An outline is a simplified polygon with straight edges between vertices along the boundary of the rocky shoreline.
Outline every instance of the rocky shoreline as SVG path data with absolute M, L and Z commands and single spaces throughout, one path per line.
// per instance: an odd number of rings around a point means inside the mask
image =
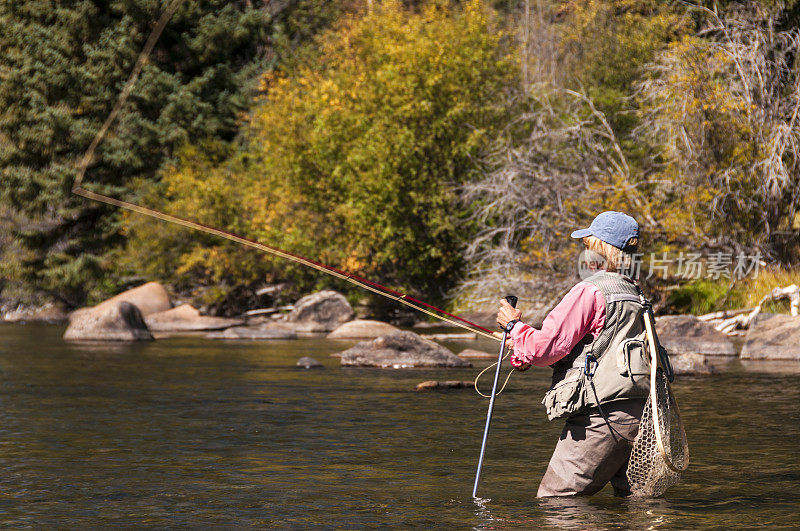
M 93 307 L 78 309 L 70 314 L 53 304 L 37 308 L 7 309 L 2 315 L 3 321 L 14 323 L 29 322 L 68 323 L 63 339 L 73 341 L 146 341 L 174 334 L 201 333 L 212 340 L 290 340 L 305 336 L 316 336 L 336 340 L 361 341 L 354 346 L 336 355 L 342 366 L 393 368 L 428 367 L 470 367 L 470 359 L 494 359 L 496 354 L 468 348 L 456 355 L 437 341 L 470 341 L 478 339 L 475 334 L 459 332 L 420 334 L 402 330 L 386 322 L 355 318 L 355 312 L 344 296 L 334 291 L 325 290 L 302 297 L 292 305 L 266 315 L 251 315 L 250 311 L 240 318 L 227 318 L 202 315 L 200 311 L 188 304 L 174 305 L 166 289 L 160 283 L 150 282 L 117 295 Z M 760 314 L 748 321 L 748 330 L 735 333 L 744 336 L 743 342 L 736 342 L 713 325 L 708 316 L 670 315 L 657 317 L 657 330 L 660 340 L 670 353 L 671 360 L 677 374 L 710 375 L 717 373 L 734 360 L 800 363 L 800 316 Z M 414 328 L 431 328 L 423 324 Z

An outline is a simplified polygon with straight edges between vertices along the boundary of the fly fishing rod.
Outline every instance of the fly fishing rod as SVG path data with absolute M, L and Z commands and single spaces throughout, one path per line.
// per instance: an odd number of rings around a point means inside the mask
M 497 361 L 492 391 L 488 408 L 486 421 L 478 463 L 473 490 L 472 494 L 473 498 L 477 498 L 477 491 L 479 483 L 489 430 L 491 422 L 499 377 L 501 367 L 505 352 L 506 342 L 509 331 L 507 326 L 503 331 L 500 349 Z M 508 295 L 504 298 L 512 307 L 516 307 L 518 300 L 517 296 Z

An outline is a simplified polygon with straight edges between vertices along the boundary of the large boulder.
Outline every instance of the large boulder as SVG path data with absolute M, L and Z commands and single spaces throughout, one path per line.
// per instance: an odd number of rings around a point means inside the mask
M 242 319 L 236 319 L 204 316 L 196 309 L 187 303 L 174 308 L 161 312 L 151 314 L 145 317 L 145 321 L 149 329 L 153 332 L 177 332 L 190 331 L 219 330 L 242 325 L 245 323 Z
M 355 320 L 345 323 L 337 328 L 326 337 L 329 339 L 372 339 L 398 331 L 400 330 L 394 326 L 380 321 L 370 320 Z
M 737 353 L 735 346 L 725 334 L 716 330 L 710 325 L 692 315 L 672 315 L 668 316 L 659 316 L 656 320 L 656 327 L 658 336 L 661 343 L 672 355 L 691 354 L 700 354 L 708 356 L 727 357 L 735 357 Z
M 794 316 L 777 314 L 759 316 L 748 332 L 742 349 L 741 358 L 749 360 L 771 360 L 800 361 L 800 316 Z
M 384 368 L 441 367 L 470 367 L 471 363 L 460 358 L 447 349 L 412 332 L 406 331 L 400 331 L 382 336 L 370 341 L 364 341 L 345 351 L 340 354 L 341 366 L 379 367 Z
M 286 320 L 294 324 L 294 329 L 299 332 L 331 332 L 344 323 L 353 319 L 354 311 L 343 295 L 331 290 L 325 290 L 303 297 L 294 304 L 294 308 L 288 315 Z
M 80 309 L 72 313 L 69 319 L 69 324 L 64 335 L 65 340 L 109 341 L 121 341 L 152 340 L 153 337 L 149 331 L 139 309 L 133 304 L 123 301 L 119 301 L 111 303 L 104 303 L 95 307 Z
M 172 309 L 172 305 L 168 294 L 165 288 L 159 282 L 150 282 L 121 293 L 101 303 L 98 307 L 105 305 L 113 305 L 119 302 L 127 302 L 136 306 L 140 310 L 142 317 Z
M 278 325 L 263 325 L 265 326 L 254 327 L 238 326 L 229 328 L 220 332 L 212 332 L 206 335 L 207 338 L 212 339 L 241 340 L 273 340 L 296 339 L 297 335 L 294 331 Z

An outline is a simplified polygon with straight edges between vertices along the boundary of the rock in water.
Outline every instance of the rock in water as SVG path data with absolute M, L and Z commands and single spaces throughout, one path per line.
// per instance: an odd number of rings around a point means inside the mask
M 58 304 L 48 303 L 40 307 L 21 307 L 7 312 L 0 317 L 0 321 L 12 323 L 40 322 L 51 323 L 62 323 L 68 320 L 69 314 Z
M 171 309 L 172 305 L 168 294 L 166 290 L 160 283 L 154 282 L 150 282 L 145 284 L 121 293 L 109 299 L 98 305 L 97 307 L 108 304 L 113 304 L 124 301 L 135 305 L 140 311 L 142 316 L 146 316 Z
M 341 353 L 341 366 L 351 366 L 391 368 L 434 367 L 471 367 L 470 363 L 456 356 L 446 348 L 409 331 L 400 331 L 381 336 L 371 341 L 364 341 Z
M 174 332 L 187 331 L 218 330 L 240 325 L 244 324 L 244 320 L 206 316 L 202 316 L 198 310 L 188 304 L 184 304 L 166 311 L 156 313 L 145 317 L 146 324 L 151 331 L 158 332 Z
M 438 381 L 433 380 L 422 382 L 416 386 L 416 391 L 441 390 L 459 388 L 472 388 L 475 383 L 468 381 Z
M 297 361 L 296 366 L 301 367 L 305 369 L 322 368 L 323 366 L 322 364 L 313 358 L 309 357 L 302 357 Z
M 474 349 L 465 349 L 458 354 L 459 357 L 467 359 L 494 359 L 498 358 L 499 353 L 491 353 Z
M 69 323 L 63 339 L 72 340 L 115 341 L 150 340 L 154 339 L 143 317 L 168 310 L 172 307 L 168 294 L 163 286 L 156 282 L 151 282 L 119 294 L 93 307 L 76 310 L 69 316 Z
M 343 324 L 337 328 L 326 337 L 329 339 L 372 339 L 387 334 L 399 331 L 399 329 L 387 323 L 373 320 L 354 320 Z
M 698 354 L 723 357 L 733 357 L 737 355 L 736 348 L 726 335 L 694 316 L 686 315 L 673 315 L 669 316 L 659 316 L 656 320 L 656 328 L 659 340 L 669 353 L 677 355 L 684 354 Z
M 700 354 L 686 353 L 684 354 L 670 355 L 670 361 L 674 371 L 675 375 L 683 376 L 687 375 L 702 376 L 709 376 L 717 373 L 715 367 L 709 363 L 705 356 Z
M 229 328 L 221 332 L 212 332 L 206 335 L 206 338 L 211 339 L 250 340 L 274 340 L 297 339 L 297 334 L 293 331 L 280 326 L 272 325 L 257 327 L 249 327 L 241 326 Z
M 353 319 L 354 311 L 343 295 L 331 290 L 325 290 L 304 297 L 296 302 L 293 309 L 287 317 L 287 321 L 294 324 L 294 329 L 299 332 L 331 332 L 344 323 Z
M 749 360 L 771 360 L 800 361 L 800 317 L 780 314 L 759 316 L 748 332 L 742 349 L 741 358 Z
M 63 339 L 70 340 L 107 341 L 124 341 L 149 340 L 153 339 L 137 306 L 125 301 L 110 302 L 106 302 L 95 307 L 77 310 L 70 316 L 69 323 Z

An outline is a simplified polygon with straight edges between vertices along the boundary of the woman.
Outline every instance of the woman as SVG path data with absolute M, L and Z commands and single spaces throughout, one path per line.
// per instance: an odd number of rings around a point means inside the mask
M 638 224 L 633 218 L 622 213 L 610 211 L 599 214 L 589 228 L 573 232 L 572 237 L 582 239 L 588 251 L 600 254 L 605 266 L 576 285 L 546 317 L 540 331 L 520 321 L 522 314 L 503 299 L 496 321 L 510 333 L 514 350 L 510 358 L 513 366 L 522 372 L 533 365 L 553 367 L 553 382 L 543 401 L 550 419 L 565 418 L 566 423 L 538 491 L 538 497 L 594 494 L 611 482 L 617 495 L 630 495 L 630 488 L 626 476 L 627 464 L 649 388 L 649 364 L 645 350 L 645 338 L 641 292 L 630 277 L 631 255 L 637 248 L 639 236 Z

